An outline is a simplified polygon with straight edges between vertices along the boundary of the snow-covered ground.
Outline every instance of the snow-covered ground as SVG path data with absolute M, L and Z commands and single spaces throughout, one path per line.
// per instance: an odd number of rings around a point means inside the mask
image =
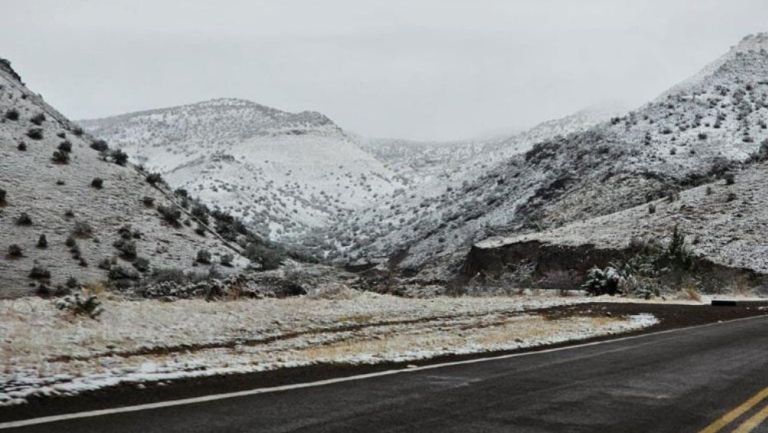
M 594 301 L 594 298 L 541 296 L 411 299 L 349 291 L 340 299 L 297 298 L 211 302 L 192 300 L 174 302 L 105 300 L 103 315 L 97 320 L 75 317 L 56 309 L 52 301 L 35 298 L 0 301 L 0 366 L 0 405 L 21 404 L 28 396 L 72 394 L 119 384 L 169 380 L 178 378 L 261 371 L 320 363 L 346 363 L 355 364 L 416 360 L 447 354 L 463 354 L 529 347 L 630 331 L 653 325 L 657 320 L 649 314 L 626 317 L 544 317 L 535 311 L 542 308 Z

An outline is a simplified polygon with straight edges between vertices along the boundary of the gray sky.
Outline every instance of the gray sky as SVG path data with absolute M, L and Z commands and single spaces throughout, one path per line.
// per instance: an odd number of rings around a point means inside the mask
M 518 129 L 612 99 L 639 105 L 705 66 L 750 32 L 768 31 L 768 1 L 764 0 L 520 0 L 407 0 L 291 0 L 257 1 L 24 0 L 4 2 L 0 12 L 0 56 L 11 60 L 28 85 L 71 118 L 99 117 L 131 111 L 189 103 L 217 97 L 241 97 L 289 111 L 314 110 L 323 112 L 344 128 L 368 136 L 426 139 L 454 139 Z

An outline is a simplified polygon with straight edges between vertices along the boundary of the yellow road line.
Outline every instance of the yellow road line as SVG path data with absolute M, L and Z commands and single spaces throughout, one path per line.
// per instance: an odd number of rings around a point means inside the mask
M 698 433 L 716 433 L 742 415 L 747 412 L 762 401 L 768 397 L 768 386 L 743 403 L 724 415 L 702 430 Z M 768 411 L 765 415 L 760 421 L 761 423 L 768 415 Z M 747 430 L 741 431 L 738 433 L 745 433 L 752 430 Z M 767 409 L 763 409 L 758 415 L 763 413 Z M 757 416 L 756 414 L 753 418 Z
M 768 418 L 768 405 L 748 419 L 743 423 L 735 430 L 731 433 L 748 433 L 752 431 L 761 424 Z

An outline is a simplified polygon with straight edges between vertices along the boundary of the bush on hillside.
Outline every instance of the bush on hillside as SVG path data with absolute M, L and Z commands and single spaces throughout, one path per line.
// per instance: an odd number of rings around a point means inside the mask
M 34 124 L 38 126 L 42 125 L 42 124 L 46 119 L 45 115 L 42 113 L 38 113 L 29 120 Z
M 19 116 L 19 111 L 13 108 L 9 109 L 5 113 L 4 117 L 9 120 L 16 121 L 19 119 L 20 115 Z
M 26 134 L 30 139 L 37 140 L 42 140 L 44 137 L 42 128 L 30 128 L 27 132 Z
M 56 150 L 55 152 L 54 150 L 52 157 L 52 161 L 57 164 L 68 164 L 70 160 L 70 158 L 69 153 L 60 150 Z

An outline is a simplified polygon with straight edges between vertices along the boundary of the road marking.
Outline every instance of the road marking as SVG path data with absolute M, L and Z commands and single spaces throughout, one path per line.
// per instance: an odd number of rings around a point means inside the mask
M 735 430 L 731 433 L 747 433 L 751 432 L 768 418 L 768 406 L 764 407 L 764 408 L 748 419 L 743 423 Z
M 768 386 L 729 412 L 719 418 L 698 433 L 716 433 L 754 407 L 768 397 Z M 740 426 L 738 430 L 732 433 L 747 433 L 752 430 L 754 426 L 747 430 L 741 430 L 746 423 Z M 765 412 L 765 416 L 759 421 L 762 422 L 768 415 L 768 408 L 767 408 L 760 412 Z M 747 422 L 752 421 L 751 417 Z
M 480 358 L 392 370 L 328 379 L 312 382 L 285 385 L 265 388 L 257 388 L 248 390 L 160 402 L 98 410 L 41 417 L 0 423 L 0 430 L 78 419 L 133 412 L 193 404 L 263 394 L 314 387 L 407 373 L 457 366 L 523 357 L 602 345 L 703 328 L 743 321 L 758 319 L 765 319 L 766 316 L 752 316 L 743 318 L 667 330 L 637 335 L 534 351 Z

